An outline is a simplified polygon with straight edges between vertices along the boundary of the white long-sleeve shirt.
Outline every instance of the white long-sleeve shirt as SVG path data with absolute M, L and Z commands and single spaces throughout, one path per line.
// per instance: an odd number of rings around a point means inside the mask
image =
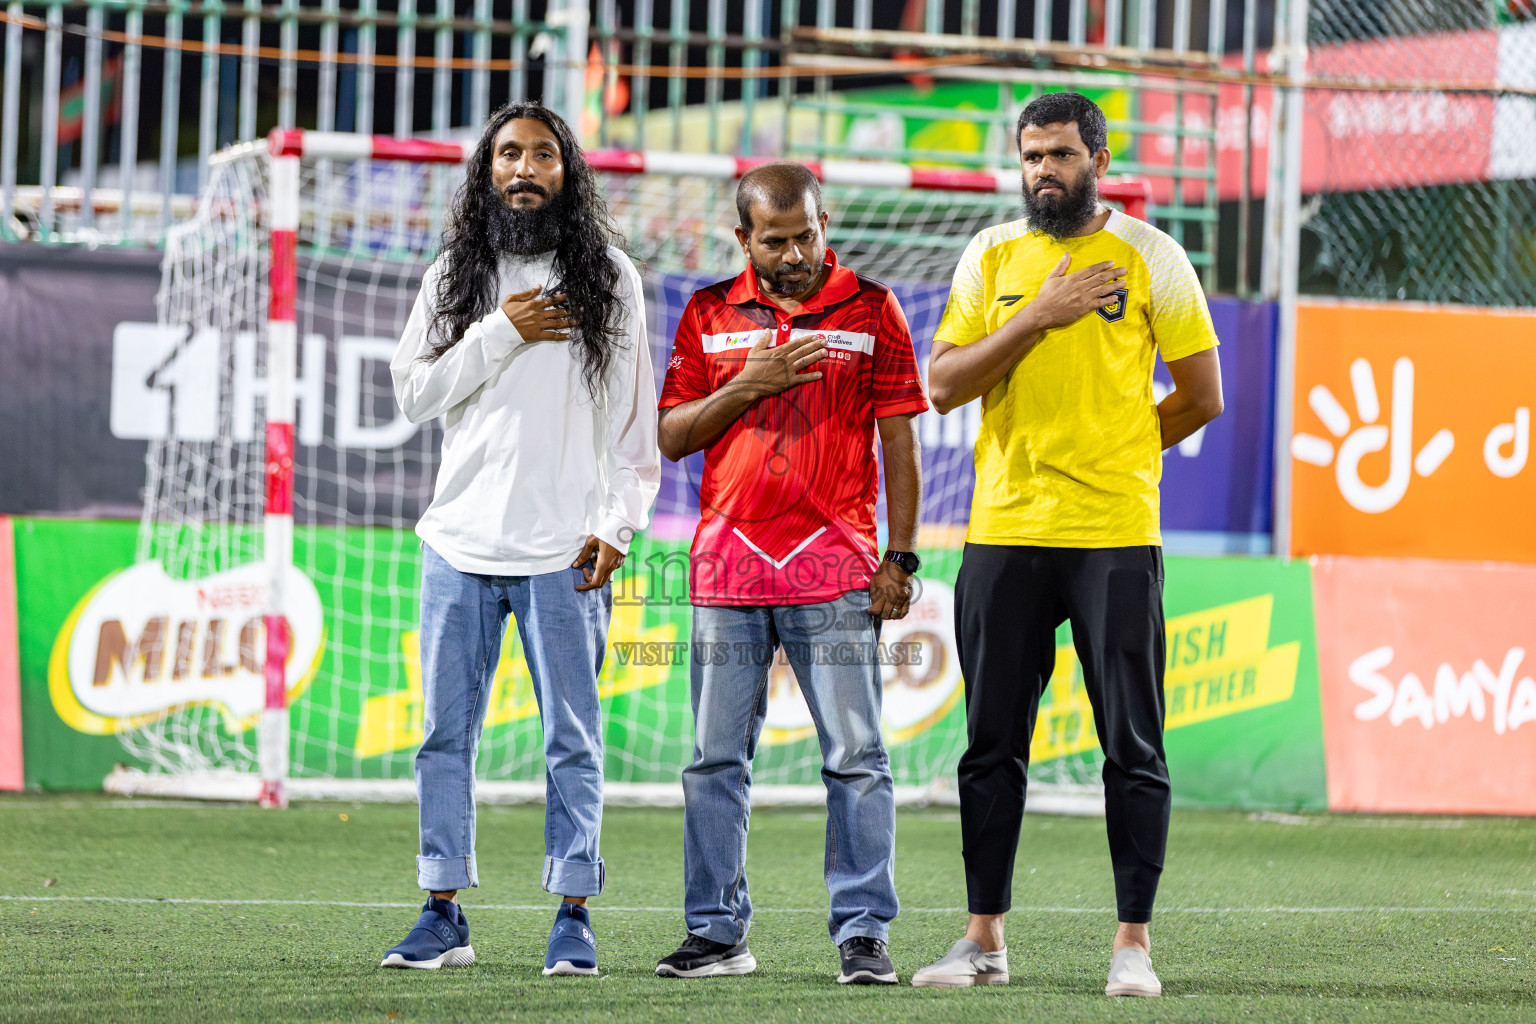
M 596 404 L 582 382 L 580 348 L 566 341 L 525 341 L 499 306 L 469 328 L 462 339 L 433 363 L 421 358 L 433 347 L 428 328 L 437 291 L 438 265 L 429 268 L 391 365 L 396 400 L 412 423 L 445 416 L 441 458 L 432 502 L 416 527 L 416 533 L 452 566 L 465 573 L 512 576 L 548 573 L 571 565 L 590 533 L 625 553 L 631 536 L 646 526 L 660 480 L 655 383 L 646 337 L 640 276 L 622 251 L 608 250 L 619 269 L 625 314 L 620 347 L 615 350 Z M 553 252 L 529 259 L 503 258 L 497 298 L 539 286 L 550 292 Z

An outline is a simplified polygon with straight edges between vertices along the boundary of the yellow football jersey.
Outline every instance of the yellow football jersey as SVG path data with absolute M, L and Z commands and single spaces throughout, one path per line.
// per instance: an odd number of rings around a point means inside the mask
M 1160 544 L 1159 499 L 1162 443 L 1151 379 L 1156 355 L 1172 362 L 1218 345 L 1201 286 L 1184 250 L 1169 236 L 1141 220 L 1113 211 L 1103 229 L 1085 237 L 1058 240 L 1029 229 L 1024 219 L 988 228 L 973 238 L 960 260 L 936 340 L 962 346 L 983 339 L 1032 302 L 1045 278 L 1064 254 L 1070 254 L 1069 274 L 1105 260 L 1127 269 L 1120 303 L 1088 314 L 1068 327 L 1053 329 L 984 396 L 981 428 L 975 447 L 975 489 L 967 540 L 975 543 L 1097 548 Z

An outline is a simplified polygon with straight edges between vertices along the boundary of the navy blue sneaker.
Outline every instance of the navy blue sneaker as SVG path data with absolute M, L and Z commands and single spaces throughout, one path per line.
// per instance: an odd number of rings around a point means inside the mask
M 387 952 L 381 966 L 399 968 L 431 969 L 468 966 L 474 963 L 474 953 L 469 941 L 469 927 L 462 908 L 452 901 L 429 897 L 417 922 L 405 939 Z
M 590 916 L 586 906 L 561 902 L 551 933 L 543 974 L 547 976 L 558 975 L 597 975 L 596 950 L 596 939 L 591 927 Z

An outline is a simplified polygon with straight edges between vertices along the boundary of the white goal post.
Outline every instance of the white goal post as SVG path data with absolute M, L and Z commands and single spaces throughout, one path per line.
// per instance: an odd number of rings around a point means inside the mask
M 185 335 L 162 369 L 185 389 L 190 376 L 172 364 L 205 344 L 217 409 L 206 422 L 179 413 L 185 395 L 175 396 L 172 436 L 151 445 L 139 561 L 156 562 L 172 580 L 250 579 L 259 566 L 261 636 L 242 630 L 240 658 L 228 658 L 231 682 L 260 688 L 237 699 L 215 695 L 124 720 L 118 735 L 138 766 L 114 771 L 104 785 L 122 794 L 192 795 L 284 806 L 289 798 L 409 799 L 412 714 L 419 716 L 419 663 L 412 663 L 414 572 L 408 533 L 430 497 L 437 434 L 400 434 L 388 385 L 368 376 L 401 328 L 473 141 L 413 139 L 278 129 L 266 139 L 219 153 L 194 217 L 174 228 L 167 242 L 160 320 Z M 975 230 L 1012 215 L 1020 187 L 1018 171 L 964 171 L 873 161 L 829 161 L 806 164 L 843 204 L 835 213 L 862 272 L 919 278 L 931 321 L 960 248 Z M 764 160 L 711 155 L 598 150 L 584 155 L 605 181 L 615 218 L 642 259 L 676 277 L 654 287 L 651 345 L 663 353 L 682 284 L 735 272 L 739 254 L 729 236 L 731 182 Z M 678 800 L 679 734 L 692 726 L 684 703 L 663 712 L 631 712 L 622 733 L 635 747 L 609 748 L 624 768 L 606 782 L 610 800 L 669 804 Z M 820 803 L 803 726 L 780 728 L 781 742 L 802 744 L 798 762 L 772 765 L 754 795 L 769 803 Z M 542 799 L 541 753 L 504 753 L 478 785 L 482 800 Z M 911 755 L 931 761 L 897 774 L 902 803 L 951 802 L 955 750 L 953 742 Z M 1096 779 L 1076 770 L 1031 784 L 1033 809 L 1093 810 L 1103 807 Z M 1100 195 L 1144 218 L 1151 189 L 1140 179 L 1105 179 Z M 958 668 L 949 666 L 947 703 L 918 709 L 898 733 L 907 738 L 956 708 Z M 516 667 L 507 669 L 498 723 L 528 723 Z M 968 451 L 944 487 L 945 500 L 958 510 L 970 487 Z M 616 604 L 614 638 L 664 633 L 638 612 L 623 620 Z M 623 701 L 650 685 L 632 665 L 604 696 Z M 959 417 L 928 427 L 958 452 L 967 446 Z M 657 521 L 687 519 L 686 501 L 663 497 Z M 384 677 L 408 682 L 398 693 L 374 691 Z

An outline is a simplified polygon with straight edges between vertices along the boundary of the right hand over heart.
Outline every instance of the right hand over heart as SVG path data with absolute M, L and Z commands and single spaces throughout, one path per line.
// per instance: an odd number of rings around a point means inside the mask
M 1067 253 L 1056 265 L 1048 275 L 1030 306 L 1037 326 L 1046 329 L 1068 326 L 1094 310 L 1106 307 L 1120 300 L 1115 291 L 1124 287 L 1126 268 L 1117 266 L 1111 261 L 1097 263 L 1072 273 L 1066 273 L 1072 257 Z
M 571 330 L 579 325 L 565 305 L 567 297 L 564 293 L 546 297 L 540 295 L 543 286 L 537 286 L 524 292 L 508 295 L 501 304 L 501 308 L 524 341 L 569 341 Z
M 763 396 L 778 394 L 793 387 L 822 379 L 823 373 L 819 371 L 803 372 L 827 356 L 826 344 L 815 334 L 807 334 L 771 348 L 767 347 L 772 337 L 771 331 L 768 336 L 761 339 L 748 352 L 743 370 L 731 381 L 733 386 L 748 388 L 756 395 Z

